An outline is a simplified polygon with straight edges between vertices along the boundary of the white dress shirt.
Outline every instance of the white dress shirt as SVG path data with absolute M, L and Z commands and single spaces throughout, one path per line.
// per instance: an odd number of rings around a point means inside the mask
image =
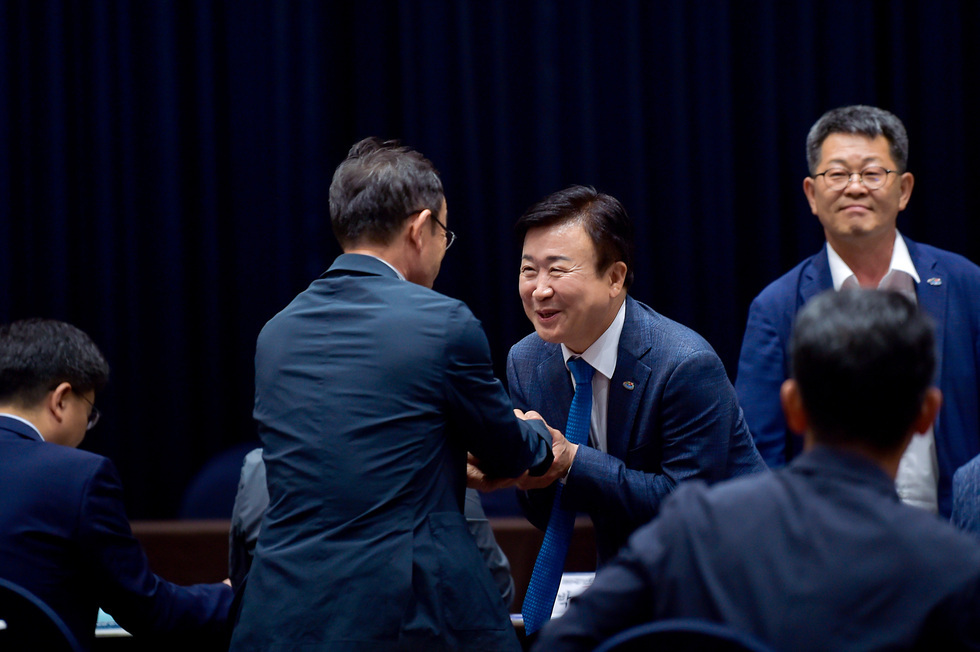
M 590 445 L 604 452 L 608 451 L 607 440 L 607 415 L 610 380 L 615 371 L 618 355 L 618 347 L 625 319 L 625 300 L 612 323 L 600 337 L 581 355 L 572 352 L 565 345 L 561 344 L 562 354 L 567 367 L 568 360 L 573 357 L 580 357 L 596 370 L 592 380 L 592 405 L 590 435 Z M 572 376 L 573 388 L 575 382 Z
M 930 426 L 926 433 L 915 435 L 901 458 L 896 479 L 896 490 L 903 502 L 938 514 L 938 463 L 936 451 L 934 429 Z M 886 289 L 901 292 L 916 302 L 915 284 L 920 283 L 920 278 L 912 262 L 906 244 L 897 230 L 889 270 L 878 285 L 878 289 Z M 828 243 L 827 248 L 830 268 L 835 290 L 860 288 L 856 277 L 847 265 Z

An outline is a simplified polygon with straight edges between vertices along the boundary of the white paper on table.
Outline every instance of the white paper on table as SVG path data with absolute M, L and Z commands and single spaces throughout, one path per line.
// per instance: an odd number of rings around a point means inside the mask
M 595 572 L 571 572 L 567 573 L 563 573 L 556 597 L 551 617 L 554 618 L 560 617 L 567 609 L 571 598 L 581 593 L 591 585 L 595 576 Z

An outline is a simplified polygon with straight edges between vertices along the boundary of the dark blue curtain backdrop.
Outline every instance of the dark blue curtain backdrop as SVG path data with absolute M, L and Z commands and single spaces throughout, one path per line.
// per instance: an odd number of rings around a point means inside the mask
M 133 2 L 7 0 L 0 13 L 0 321 L 42 315 L 71 321 L 90 333 L 109 357 L 114 379 L 98 401 L 105 417 L 82 446 L 113 458 L 122 472 L 131 517 L 171 517 L 192 475 L 216 452 L 256 437 L 251 417 L 254 341 L 262 325 L 330 264 L 338 249 L 329 230 L 327 196 L 331 173 L 354 141 L 368 135 L 399 138 L 429 155 L 443 174 L 457 245 L 448 253 L 436 289 L 467 302 L 485 326 L 500 373 L 509 345 L 530 331 L 517 294 L 519 245 L 512 235 L 512 223 L 532 201 L 572 183 L 592 184 L 622 200 L 637 224 L 636 296 L 707 337 L 734 376 L 748 303 L 762 287 L 822 245 L 822 233 L 803 199 L 804 141 L 809 126 L 824 110 L 847 103 L 872 103 L 894 110 L 908 126 L 916 191 L 899 227 L 908 235 L 980 261 L 976 203 L 979 130 L 980 3 L 972 2 L 769 1 L 459 0 L 404 2 L 227 1 Z

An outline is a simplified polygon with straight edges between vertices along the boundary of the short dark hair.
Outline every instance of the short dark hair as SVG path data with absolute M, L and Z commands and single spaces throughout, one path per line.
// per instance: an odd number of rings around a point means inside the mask
M 88 335 L 73 325 L 61 321 L 35 318 L 23 320 L 0 326 L 0 403 L 31 407 L 36 406 L 47 393 L 63 382 L 68 382 L 76 392 L 101 391 L 108 381 L 110 370 L 104 356 Z
M 816 439 L 829 444 L 854 442 L 867 444 L 879 451 L 891 451 L 901 444 L 918 414 L 935 370 L 935 344 L 932 323 L 909 298 L 896 292 L 862 289 L 824 292 L 807 303 L 797 316 L 790 343 L 791 375 L 796 380 Z
M 390 243 L 406 219 L 414 212 L 429 209 L 438 215 L 444 199 L 443 187 L 438 173 L 433 164 L 420 153 L 395 141 L 383 141 L 373 136 L 360 141 L 352 147 L 347 157 L 335 170 L 329 193 L 329 204 L 333 231 L 342 248 L 360 242 L 383 244 Z
M 835 133 L 860 134 L 872 139 L 883 136 L 889 141 L 890 152 L 899 172 L 906 172 L 909 146 L 906 130 L 901 120 L 891 112 L 877 107 L 862 105 L 853 105 L 833 109 L 823 114 L 811 128 L 808 134 L 806 145 L 808 165 L 810 174 L 816 174 L 821 155 L 822 144 L 828 136 Z
M 632 259 L 633 241 L 633 225 L 623 205 L 614 197 L 601 193 L 591 186 L 574 185 L 547 196 L 531 206 L 518 220 L 515 227 L 519 237 L 522 241 L 529 230 L 577 220 L 581 221 L 596 250 L 596 272 L 603 273 L 613 262 L 622 261 L 628 267 L 623 286 L 628 289 L 632 285 L 634 275 Z

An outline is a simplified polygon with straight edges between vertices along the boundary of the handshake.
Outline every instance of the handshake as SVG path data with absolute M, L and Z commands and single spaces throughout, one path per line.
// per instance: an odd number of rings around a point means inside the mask
M 518 418 L 526 420 L 537 419 L 545 423 L 552 436 L 552 444 L 553 462 L 546 472 L 539 476 L 531 476 L 526 472 L 515 478 L 490 477 L 481 469 L 479 460 L 470 453 L 467 462 L 467 486 L 484 492 L 515 486 L 523 490 L 537 489 L 549 486 L 556 480 L 565 477 L 574 459 L 578 446 L 567 441 L 561 432 L 549 426 L 540 414 L 534 411 L 523 412 L 515 408 L 514 413 Z

